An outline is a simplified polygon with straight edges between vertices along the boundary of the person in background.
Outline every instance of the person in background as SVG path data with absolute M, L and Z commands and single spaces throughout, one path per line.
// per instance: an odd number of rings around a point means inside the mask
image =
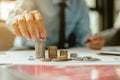
M 46 40 L 46 47 L 53 45 L 59 45 L 59 39 L 60 41 L 59 35 L 60 29 L 59 25 L 61 24 L 60 21 L 60 6 L 59 4 L 64 1 L 62 0 L 17 0 L 16 3 L 15 9 L 11 11 L 8 19 L 7 22 L 6 22 L 14 34 L 15 34 L 20 37 L 22 37 L 22 45 L 27 47 L 30 48 L 34 48 L 35 42 L 36 41 L 39 39 L 44 40 Z M 91 35 L 91 32 L 89 22 L 89 18 L 88 14 L 89 10 L 87 6 L 86 5 L 85 0 L 64 0 L 65 6 L 65 39 L 64 48 L 86 46 L 92 49 L 96 49 L 97 50 L 102 48 L 105 42 L 105 41 L 102 35 L 98 34 L 94 35 Z

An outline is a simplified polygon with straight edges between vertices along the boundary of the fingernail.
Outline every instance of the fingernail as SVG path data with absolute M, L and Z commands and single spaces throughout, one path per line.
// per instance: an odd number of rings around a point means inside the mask
M 23 37 L 21 35 L 17 35 L 19 37 Z
M 46 39 L 39 39 L 43 42 L 45 42 Z
M 38 32 L 37 35 L 38 39 L 40 36 Z
M 41 33 L 40 37 L 43 39 L 47 38 L 46 37 L 45 34 Z
M 32 40 L 35 42 L 37 40 L 36 36 L 32 36 Z
M 16 36 L 21 37 L 23 36 L 19 34 L 15 34 L 17 35 Z
M 40 35 L 39 36 L 39 31 L 37 30 L 36 32 L 38 39 Z
M 34 43 L 36 41 L 33 37 L 32 40 Z
M 31 39 L 27 37 L 27 40 L 29 40 Z

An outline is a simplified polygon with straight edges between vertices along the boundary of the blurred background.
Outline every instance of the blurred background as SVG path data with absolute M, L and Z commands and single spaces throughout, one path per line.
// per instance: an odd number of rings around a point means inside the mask
M 120 0 L 85 0 L 90 10 L 89 12 L 90 22 L 91 29 L 93 34 L 100 32 L 102 32 L 110 29 L 114 27 L 114 23 L 119 12 L 120 8 Z M 11 9 L 13 9 L 15 4 L 15 0 L 0 0 L 0 51 L 2 50 L 6 50 L 10 49 L 13 45 L 13 40 L 14 42 L 15 35 L 14 35 L 8 30 L 6 25 L 5 22 Z

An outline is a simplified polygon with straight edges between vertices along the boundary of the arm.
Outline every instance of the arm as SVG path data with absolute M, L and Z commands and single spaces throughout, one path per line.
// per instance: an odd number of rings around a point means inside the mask
M 28 39 L 29 40 L 33 39 L 31 40 L 35 41 L 40 38 L 41 39 L 45 39 L 46 37 L 46 30 L 44 26 L 44 21 L 43 23 L 42 15 L 38 12 L 40 11 L 35 10 L 36 8 L 35 3 L 34 5 L 35 0 L 17 0 L 16 4 L 16 8 L 10 13 L 10 17 L 8 18 L 7 23 L 8 25 L 15 34 L 20 37 L 24 37 Z M 32 11 L 33 10 L 35 11 Z
M 76 45 L 79 46 L 85 46 L 86 36 L 89 34 L 91 34 L 90 26 L 89 19 L 89 14 L 88 16 L 89 10 L 84 0 L 80 0 L 79 4 L 80 2 L 79 6 L 80 5 L 78 9 L 79 9 L 78 12 L 78 14 L 77 14 L 79 18 L 76 26 L 74 31 L 76 38 Z
M 15 6 L 15 7 L 9 14 L 9 16 L 6 22 L 9 28 L 11 29 L 11 24 L 22 14 L 24 10 L 32 10 L 36 9 L 36 7 L 33 1 L 34 0 L 17 0 Z M 29 5 L 28 6 L 28 4 L 29 4 Z M 27 5 L 27 6 L 26 7 L 26 5 Z
M 83 0 L 81 0 L 80 7 L 79 5 L 80 9 L 79 12 L 80 16 L 78 20 L 78 23 L 76 24 L 78 24 L 75 29 L 76 41 L 76 43 L 82 46 L 86 46 L 92 49 L 96 49 L 96 50 L 100 49 L 104 46 L 105 42 L 104 38 L 101 34 L 91 35 L 91 32 L 89 23 L 89 19 L 88 12 L 89 12 L 88 8 Z M 86 42 L 87 41 L 89 42 Z

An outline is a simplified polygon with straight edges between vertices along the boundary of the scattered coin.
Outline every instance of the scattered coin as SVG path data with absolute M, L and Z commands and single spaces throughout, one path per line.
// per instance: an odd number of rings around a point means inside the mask
M 29 60 L 35 60 L 35 58 L 31 57 L 29 58 L 27 59 Z
M 35 57 L 33 56 L 28 56 L 31 57 Z
M 100 61 L 102 59 L 95 58 L 94 57 L 92 61 Z
M 65 57 L 67 56 L 63 55 L 61 56 L 60 56 L 57 58 L 52 59 L 52 61 L 60 62 L 63 61 L 68 61 L 72 60 Z
M 52 61 L 59 62 L 63 61 L 67 61 L 67 59 L 63 59 L 56 58 L 52 59 Z
M 73 60 L 80 61 L 100 61 L 101 59 L 90 57 L 92 56 L 86 56 L 84 57 L 78 57 L 75 59 Z
M 63 56 L 59 56 L 58 59 L 63 61 L 67 60 L 66 55 L 61 55 Z
M 115 58 L 113 59 L 119 60 L 119 58 Z
M 52 61 L 59 62 L 63 61 L 57 58 L 53 58 Z
M 45 43 L 43 42 L 39 43 L 36 43 L 35 47 L 36 57 L 36 58 L 41 60 L 42 61 L 57 61 L 55 62 L 68 61 L 72 60 L 79 61 L 99 61 L 102 59 L 92 57 L 90 56 L 78 57 L 77 53 L 72 53 L 70 54 L 70 58 L 68 58 L 68 51 L 66 50 L 60 50 L 60 55 L 58 58 L 57 53 L 57 46 L 49 46 L 48 49 L 48 58 L 45 58 Z M 34 60 L 33 56 L 32 56 L 28 59 L 30 60 Z
M 83 61 L 83 58 L 81 57 L 76 57 L 78 58 L 74 58 L 74 60 L 79 61 Z

